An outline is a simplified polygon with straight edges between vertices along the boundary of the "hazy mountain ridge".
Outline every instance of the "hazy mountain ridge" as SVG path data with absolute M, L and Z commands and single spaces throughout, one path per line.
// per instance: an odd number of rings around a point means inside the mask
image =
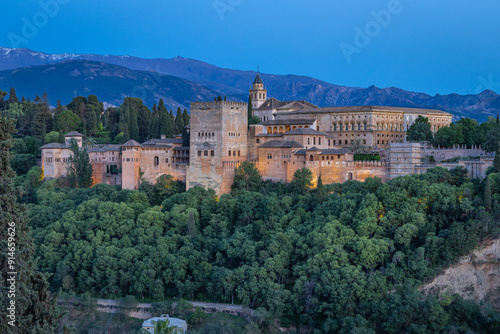
M 68 103 L 76 96 L 81 95 L 86 96 L 92 94 L 97 95 L 100 100 L 115 105 L 121 105 L 125 96 L 140 97 L 149 106 L 163 98 L 166 105 L 172 108 L 178 107 L 189 108 L 190 102 L 198 100 L 212 100 L 218 93 L 200 85 L 181 78 L 144 71 L 136 71 L 120 66 L 100 62 L 79 60 L 69 60 L 58 63 L 25 67 L 13 70 L 0 71 L 0 89 L 8 91 L 9 87 L 15 87 L 18 96 L 33 97 L 46 91 L 53 105 L 58 98 L 64 104 Z
M 319 106 L 376 105 L 434 108 L 448 111 L 460 116 L 469 116 L 482 120 L 500 113 L 500 96 L 492 91 L 485 91 L 476 95 L 465 95 L 453 94 L 432 96 L 427 94 L 407 91 L 396 87 L 382 88 L 371 86 L 367 88 L 351 87 L 336 85 L 306 76 L 261 74 L 268 91 L 268 96 L 283 100 L 307 100 Z M 185 79 L 197 83 L 223 95 L 229 95 L 246 102 L 248 90 L 256 74 L 254 71 L 245 71 L 221 68 L 202 61 L 180 57 L 169 59 L 146 59 L 130 56 L 119 56 L 84 54 L 56 54 L 52 55 L 25 49 L 16 49 L 0 48 L 0 69 L 13 69 L 24 66 L 35 65 L 58 62 L 70 59 L 87 60 L 95 61 L 122 66 L 131 70 L 152 71 Z

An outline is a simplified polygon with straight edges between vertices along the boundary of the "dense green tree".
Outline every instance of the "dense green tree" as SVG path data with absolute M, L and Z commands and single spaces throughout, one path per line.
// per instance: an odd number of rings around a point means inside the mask
M 80 148 L 75 140 L 71 140 L 70 145 L 70 149 L 71 153 L 68 159 L 68 179 L 72 187 L 89 188 L 92 184 L 92 172 L 93 172 L 89 156 L 85 148 Z
M 247 161 L 245 161 L 238 166 L 235 170 L 235 176 L 234 181 L 231 188 L 233 193 L 237 192 L 241 190 L 254 191 L 260 191 L 262 184 L 262 177 L 259 172 L 254 163 Z
M 427 141 L 431 141 L 433 137 L 430 124 L 427 118 L 422 116 L 418 116 L 414 123 L 410 127 L 407 131 L 407 137 L 408 141 L 413 142 Z
M 17 175 L 20 175 L 28 173 L 31 168 L 36 165 L 37 160 L 35 155 L 31 154 L 16 154 L 10 162 L 11 167 L 15 171 Z
M 295 172 L 293 178 L 290 184 L 291 189 L 294 193 L 302 195 L 309 191 L 312 185 L 313 178 L 312 173 L 309 169 L 305 168 L 302 168 L 296 171 Z
M 44 143 L 48 144 L 49 143 L 55 143 L 59 142 L 59 132 L 53 131 L 49 132 L 51 133 L 46 134 L 45 138 L 44 139 Z
M 1 117 L 0 123 L 0 217 L 2 228 L 0 232 L 0 242 L 2 249 L 0 256 L 1 279 L 0 287 L 3 291 L 1 295 L 0 322 L 0 332 L 5 333 L 53 333 L 61 314 L 56 307 L 56 301 L 49 291 L 45 276 L 37 270 L 33 255 L 34 249 L 32 240 L 29 235 L 28 219 L 25 205 L 20 204 L 15 200 L 19 189 L 14 189 L 12 179 L 15 175 L 9 165 L 10 156 L 9 149 L 11 145 L 11 133 L 15 131 L 10 122 Z M 11 289 L 12 283 L 16 287 Z
M 321 176 L 318 177 L 316 192 L 316 198 L 317 202 L 321 204 L 325 200 L 326 194 L 322 181 Z
M 485 137 L 485 141 L 483 147 L 483 149 L 487 152 L 495 152 L 500 144 L 500 127 L 495 126 L 486 133 Z
M 55 116 L 55 126 L 60 133 L 66 134 L 72 131 L 81 131 L 82 125 L 80 118 L 74 113 L 70 110 L 65 110 Z

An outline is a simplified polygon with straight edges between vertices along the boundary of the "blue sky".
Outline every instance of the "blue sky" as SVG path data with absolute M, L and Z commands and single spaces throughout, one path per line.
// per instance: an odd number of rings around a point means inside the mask
M 375 0 L 181 0 L 116 0 L 37 0 L 4 2 L 0 16 L 3 28 L 0 37 L 0 46 L 10 47 L 17 46 L 50 53 L 85 53 L 131 55 L 148 58 L 171 58 L 178 55 L 205 61 L 223 67 L 246 70 L 259 68 L 265 73 L 306 75 L 341 85 L 364 87 L 375 85 L 379 87 L 396 87 L 432 95 L 453 93 L 472 94 L 488 88 L 500 93 L 500 18 L 500 1 L 496 0 Z M 26 22 L 38 24 L 36 33 L 22 34 Z

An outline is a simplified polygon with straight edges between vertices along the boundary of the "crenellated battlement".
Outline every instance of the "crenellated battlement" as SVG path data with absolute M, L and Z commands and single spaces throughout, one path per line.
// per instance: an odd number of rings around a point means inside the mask
M 233 107 L 247 107 L 247 103 L 243 102 L 227 101 L 207 101 L 205 102 L 192 102 L 191 105 L 191 110 L 196 109 L 202 109 L 218 107 L 226 106 Z

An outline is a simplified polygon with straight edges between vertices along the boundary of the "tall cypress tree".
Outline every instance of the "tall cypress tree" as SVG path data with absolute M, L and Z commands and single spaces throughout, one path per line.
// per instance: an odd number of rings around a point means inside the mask
M 493 163 L 494 171 L 495 172 L 497 173 L 500 172 L 500 144 L 499 142 L 498 146 Z
M 250 125 L 253 115 L 253 109 L 251 95 L 249 95 L 248 104 L 248 125 Z
M 0 118 L 0 223 L 2 227 L 0 231 L 0 273 L 1 277 L 0 284 L 0 332 L 5 333 L 53 333 L 62 313 L 57 309 L 55 298 L 49 292 L 46 277 L 37 270 L 33 259 L 34 245 L 29 233 L 28 219 L 26 206 L 18 203 L 16 197 L 19 192 L 13 185 L 14 173 L 9 164 L 10 156 L 9 149 L 12 144 L 11 138 L 14 128 L 11 123 L 4 118 Z M 11 279 L 15 276 L 15 296 L 10 295 Z M 12 318 L 10 309 L 13 301 L 15 306 L 15 321 L 11 324 Z M 15 262 L 9 262 L 9 257 L 13 257 Z M 15 246 L 9 244 L 15 243 Z
M 489 212 L 490 212 L 492 208 L 492 199 L 491 188 L 490 179 L 489 175 L 486 176 L 485 189 L 484 195 L 485 209 Z
M 160 138 L 160 119 L 158 109 L 156 103 L 154 103 L 150 125 L 150 138 Z
M 325 190 L 322 181 L 321 176 L 319 176 L 317 184 L 316 195 L 317 202 L 320 204 L 323 202 L 326 196 Z
M 168 138 L 174 137 L 173 136 L 173 122 L 165 105 L 162 99 L 160 99 L 158 107 L 158 111 L 160 119 L 160 135 L 164 135 Z
M 182 111 L 180 107 L 178 107 L 177 110 L 175 120 L 175 135 L 176 135 L 182 132 L 184 128 L 184 124 Z
M 183 119 L 184 127 L 188 125 L 189 125 L 190 121 L 190 117 L 186 109 L 184 109 L 183 112 Z

